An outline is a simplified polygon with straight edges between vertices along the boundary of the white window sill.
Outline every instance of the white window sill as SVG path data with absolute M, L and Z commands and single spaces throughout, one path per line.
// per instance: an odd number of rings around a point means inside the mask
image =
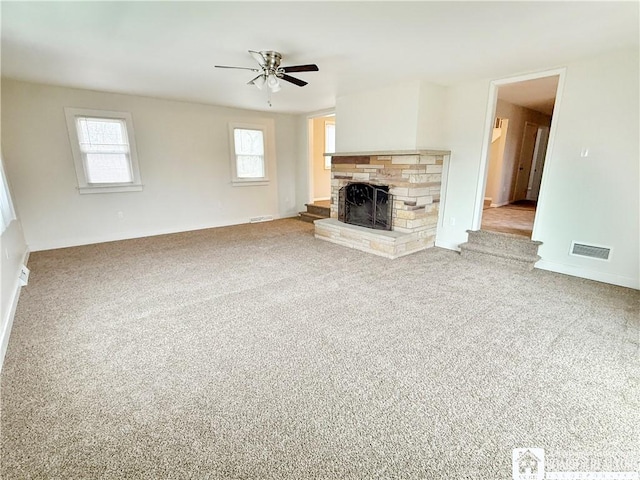
M 265 186 L 269 185 L 269 181 L 267 180 L 259 180 L 255 181 L 247 180 L 243 180 L 241 181 L 232 181 L 232 186 L 243 186 L 241 187 L 250 186 Z
M 78 187 L 79 194 L 86 194 L 109 193 L 117 193 L 139 191 L 143 191 L 143 185 L 139 184 L 135 185 L 109 185 L 99 186 L 95 185 L 83 187 Z

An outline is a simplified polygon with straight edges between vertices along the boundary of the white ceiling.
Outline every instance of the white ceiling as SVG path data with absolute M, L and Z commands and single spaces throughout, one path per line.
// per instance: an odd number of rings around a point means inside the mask
M 206 2 L 2 2 L 2 76 L 38 82 L 279 112 L 311 112 L 334 107 L 336 96 L 410 80 L 424 80 L 444 85 L 480 78 L 496 78 L 562 65 L 568 61 L 593 56 L 613 49 L 639 46 L 639 2 Z M 276 50 L 284 54 L 283 65 L 316 63 L 321 71 L 293 75 L 310 83 L 301 88 L 287 83 L 273 98 L 273 107 L 268 107 L 265 93 L 245 84 L 254 76 L 248 71 L 215 69 L 213 64 L 255 66 L 248 50 Z

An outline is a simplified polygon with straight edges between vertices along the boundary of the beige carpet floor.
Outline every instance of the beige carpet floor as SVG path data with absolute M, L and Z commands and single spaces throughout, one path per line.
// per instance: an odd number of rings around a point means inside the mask
M 455 252 L 436 248 L 392 261 L 314 239 L 313 226 L 296 220 L 280 221 L 34 253 L 30 257 L 31 280 L 22 291 L 1 378 L 1 475 L 3 479 L 191 478 L 198 479 L 510 479 L 513 447 L 544 447 L 548 466 L 567 458 L 582 458 L 591 468 L 636 465 L 640 422 L 638 345 L 640 292 L 537 270 L 524 273 L 465 260 Z
M 491 231 L 521 235 L 531 238 L 535 215 L 536 208 L 534 204 L 510 204 L 500 207 L 490 208 L 485 208 L 482 214 L 481 229 Z

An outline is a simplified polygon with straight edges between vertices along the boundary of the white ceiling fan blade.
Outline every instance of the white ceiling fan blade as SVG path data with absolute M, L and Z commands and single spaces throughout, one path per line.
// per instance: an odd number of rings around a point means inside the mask
M 243 67 L 234 66 L 218 65 L 213 66 L 217 68 L 234 69 L 239 69 L 252 71 L 257 72 L 261 71 L 260 70 L 255 68 Z
M 255 78 L 248 82 L 249 85 L 254 85 L 260 90 L 262 90 L 266 82 L 265 76 L 266 75 L 262 74 L 255 77 Z
M 260 52 L 250 50 L 248 51 L 251 55 L 258 63 L 261 67 L 265 67 L 266 61 L 264 57 Z

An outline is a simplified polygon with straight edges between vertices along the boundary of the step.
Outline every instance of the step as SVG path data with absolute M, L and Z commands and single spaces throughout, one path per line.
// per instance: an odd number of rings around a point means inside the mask
M 514 267 L 528 271 L 533 270 L 535 264 L 541 257 L 536 254 L 534 255 L 521 254 L 510 252 L 498 247 L 493 246 L 481 245 L 467 242 L 460 245 L 461 255 L 466 258 L 473 260 L 487 261 L 493 264 L 497 264 Z
M 543 242 L 533 241 L 527 237 L 513 234 L 480 230 L 475 231 L 471 230 L 467 230 L 468 236 L 468 244 L 481 245 L 490 249 L 518 256 L 533 257 L 537 256 L 538 248 Z
M 327 217 L 307 212 L 299 212 L 299 219 L 304 221 L 307 222 L 312 223 L 316 220 L 323 219 L 327 218 Z
M 310 203 L 306 204 L 307 212 L 311 214 L 317 215 L 323 218 L 329 218 L 331 210 L 330 206 L 326 206 Z

